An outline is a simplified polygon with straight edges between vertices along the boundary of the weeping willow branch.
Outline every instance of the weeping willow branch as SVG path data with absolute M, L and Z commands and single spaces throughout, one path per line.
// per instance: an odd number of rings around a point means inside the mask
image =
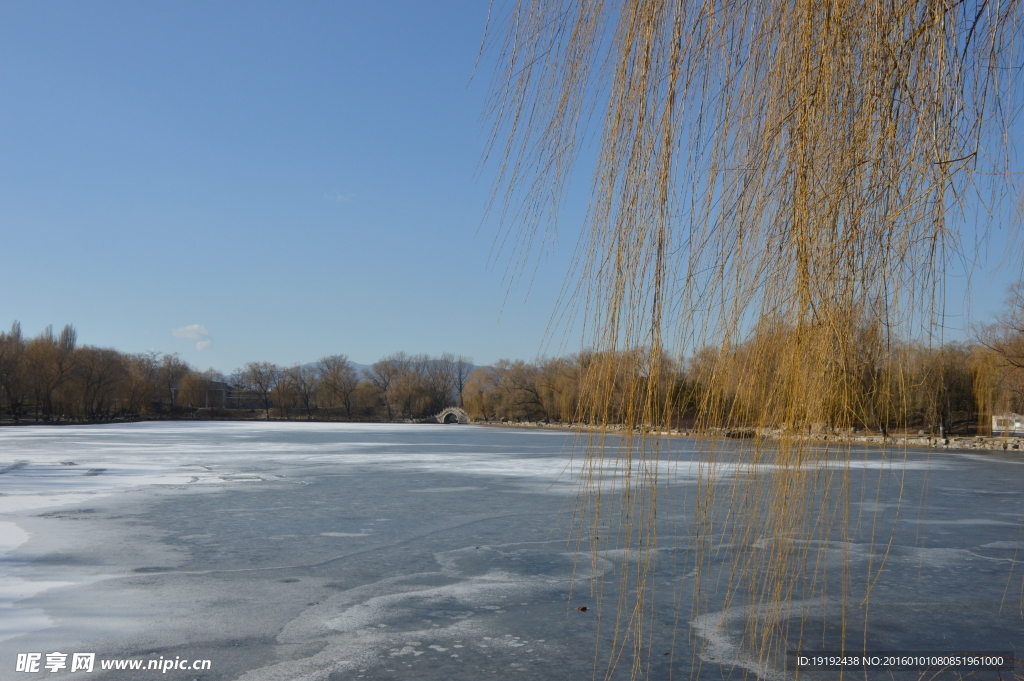
M 777 445 L 754 437 L 738 455 L 749 465 L 770 465 L 772 472 L 725 495 L 706 479 L 697 501 L 698 565 L 710 548 L 710 524 L 745 547 L 730 570 L 729 592 L 759 614 L 747 627 L 747 645 L 761 664 L 773 658 L 786 634 L 778 628 L 789 603 L 823 579 L 806 542 L 846 536 L 848 482 L 848 450 L 829 450 L 827 466 L 810 467 L 802 434 L 812 427 L 847 428 L 858 422 L 898 423 L 909 407 L 900 369 L 876 370 L 897 338 L 930 335 L 943 311 L 943 280 L 951 258 L 973 259 L 961 243 L 958 217 L 1012 194 L 1010 127 L 1022 65 L 1021 0 L 703 0 L 522 0 L 497 8 L 504 29 L 493 93 L 491 152 L 500 159 L 499 199 L 513 209 L 521 258 L 555 222 L 567 184 L 582 161 L 593 173 L 589 212 L 578 256 L 575 307 L 583 317 L 595 357 L 579 419 L 609 425 L 613 394 L 629 396 L 614 415 L 629 434 L 611 450 L 604 436 L 590 442 L 582 492 L 587 519 L 579 531 L 595 535 L 610 513 L 619 518 L 617 543 L 637 556 L 619 591 L 636 593 L 635 603 L 614 602 L 615 642 L 606 662 L 613 671 L 631 646 L 632 673 L 640 673 L 649 627 L 649 559 L 655 538 L 657 473 L 663 447 L 646 433 L 664 427 L 669 409 L 657 379 L 664 356 L 701 352 L 698 422 L 705 427 L 740 426 L 782 433 Z M 719 449 L 708 443 L 707 460 L 714 463 Z

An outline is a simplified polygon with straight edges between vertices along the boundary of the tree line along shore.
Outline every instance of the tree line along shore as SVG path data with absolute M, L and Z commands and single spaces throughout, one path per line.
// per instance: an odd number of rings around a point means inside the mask
M 422 421 L 451 406 L 460 406 L 475 420 L 489 422 L 563 424 L 624 422 L 634 394 L 658 396 L 664 426 L 671 429 L 775 429 L 786 427 L 767 411 L 765 390 L 779 379 L 762 358 L 788 341 L 785 324 L 755 329 L 746 341 L 727 349 L 727 363 L 720 348 L 702 350 L 681 361 L 662 356 L 656 361 L 607 361 L 609 356 L 591 351 L 533 361 L 503 360 L 482 368 L 463 356 L 395 353 L 359 370 L 341 353 L 307 364 L 283 367 L 267 362 L 250 362 L 229 375 L 193 367 L 175 354 L 131 353 L 79 343 L 75 329 L 68 324 L 57 334 L 49 327 L 29 338 L 15 321 L 7 332 L 0 332 L 0 420 L 10 423 L 60 423 L 163 418 L 292 419 L 368 421 Z M 833 422 L 814 427 L 815 433 L 849 432 L 885 436 L 900 433 L 919 436 L 990 435 L 992 413 L 1024 412 L 1024 287 L 1014 286 L 1006 311 L 994 323 L 977 328 L 972 341 L 929 345 L 912 341 L 891 344 L 889 352 L 879 357 L 874 343 L 864 341 L 865 353 Z M 653 374 L 624 376 L 614 383 L 624 387 L 607 393 L 599 420 L 582 413 L 593 372 L 612 366 Z M 721 370 L 731 366 L 732 377 L 707 380 L 709 372 Z M 694 422 L 697 414 L 717 414 L 717 421 Z M 712 399 L 722 406 L 715 411 L 700 407 Z M 657 389 L 636 391 L 638 381 Z

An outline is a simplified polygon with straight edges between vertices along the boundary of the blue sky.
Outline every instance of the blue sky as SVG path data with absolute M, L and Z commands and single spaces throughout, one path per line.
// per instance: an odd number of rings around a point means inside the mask
M 481 119 L 491 70 L 486 61 L 471 81 L 487 17 L 487 1 L 389 2 L 7 2 L 0 6 L 0 238 L 0 325 L 18 318 L 29 335 L 50 324 L 74 323 L 82 342 L 133 351 L 178 352 L 195 365 L 229 371 L 252 359 L 289 364 L 341 352 L 364 364 L 395 351 L 465 354 L 484 364 L 502 357 L 530 358 L 539 353 L 575 241 L 571 217 L 558 245 L 542 258 L 530 285 L 508 286 L 505 257 L 491 258 L 497 223 L 483 220 L 491 176 L 479 173 L 488 124 Z M 1020 272 L 1013 264 L 994 271 L 1006 249 L 997 235 L 983 276 L 975 276 L 974 318 L 998 309 L 1006 284 Z M 952 282 L 950 307 L 958 314 L 962 287 Z
M 229 371 L 247 361 L 306 362 L 336 352 L 367 364 L 392 351 L 462 353 L 480 362 L 538 354 L 573 243 L 547 257 L 531 286 L 508 287 L 504 258 L 489 259 L 498 225 L 482 221 L 491 186 L 486 167 L 479 175 L 487 128 L 482 116 L 490 69 L 471 79 L 486 24 L 487 2 L 390 2 L 5 3 L 0 10 L 0 197 L 3 208 L 0 324 L 19 319 L 27 333 L 36 334 L 47 324 L 74 323 L 82 342 L 133 351 L 177 352 L 196 365 Z

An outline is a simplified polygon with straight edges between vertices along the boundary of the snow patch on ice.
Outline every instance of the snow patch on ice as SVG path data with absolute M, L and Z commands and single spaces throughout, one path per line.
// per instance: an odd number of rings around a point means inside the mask
M 53 623 L 42 610 L 33 608 L 19 608 L 14 605 L 18 602 L 48 589 L 67 585 L 71 582 L 43 581 L 31 582 L 21 578 L 0 573 L 0 642 L 28 632 L 49 627 Z M 5 557 L 9 553 L 28 540 L 31 535 L 12 522 L 0 522 L 0 560 L 9 567 L 18 562 Z
M 0 557 L 16 548 L 29 539 L 29 534 L 12 522 L 0 522 Z
M 784 660 L 780 660 L 777 667 L 744 651 L 738 639 L 743 630 L 743 622 L 745 618 L 762 619 L 769 615 L 773 618 L 792 616 L 812 617 L 825 615 L 825 609 L 819 601 L 796 601 L 788 604 L 773 606 L 763 606 L 752 608 L 737 606 L 699 616 L 690 621 L 696 635 L 704 640 L 704 644 L 698 648 L 698 654 L 704 662 L 720 665 L 723 669 L 738 668 L 751 672 L 761 679 L 772 681 L 783 681 L 788 678 L 784 670 Z

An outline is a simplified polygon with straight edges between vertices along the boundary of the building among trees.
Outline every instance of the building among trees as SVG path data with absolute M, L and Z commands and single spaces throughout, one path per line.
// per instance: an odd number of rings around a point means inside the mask
M 1024 417 L 1015 413 L 1001 413 L 992 415 L 992 436 L 1024 436 Z

